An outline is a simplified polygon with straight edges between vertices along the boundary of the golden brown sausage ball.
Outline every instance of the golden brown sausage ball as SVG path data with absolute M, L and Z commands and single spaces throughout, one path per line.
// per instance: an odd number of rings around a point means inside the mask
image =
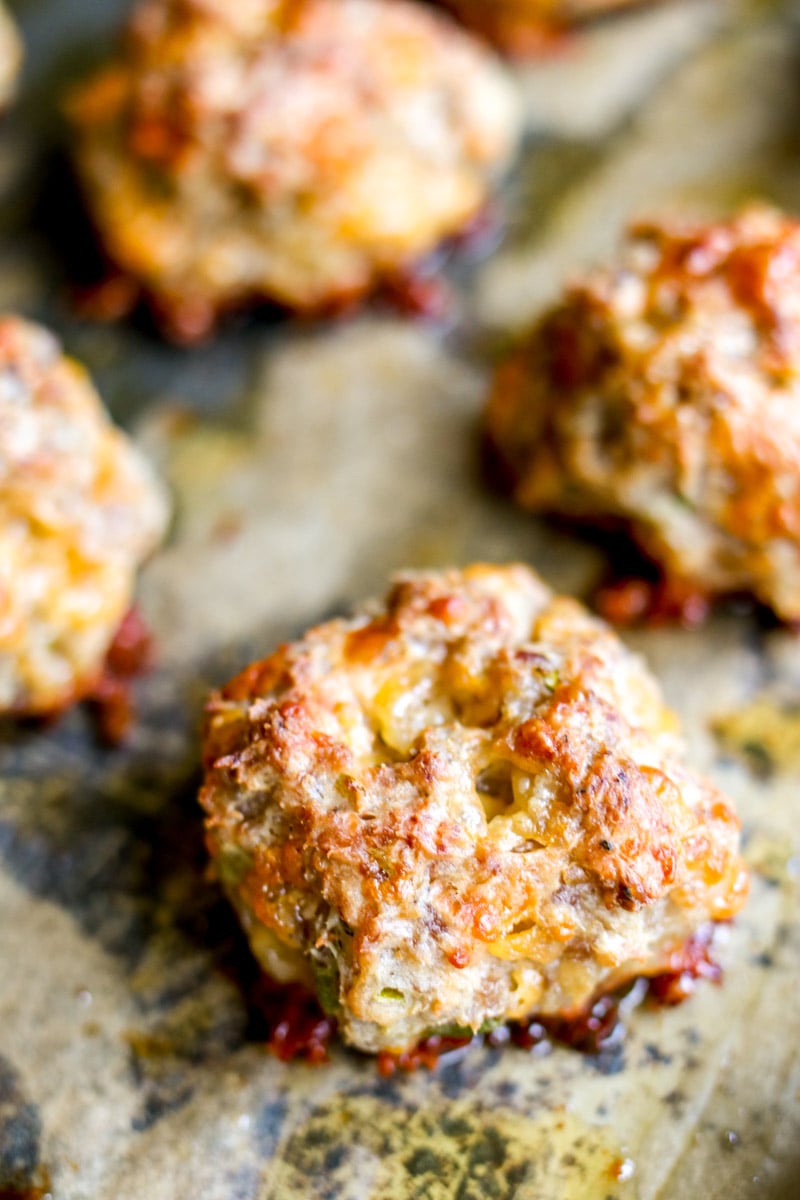
M 602 14 L 638 4 L 643 0 L 439 0 L 451 10 L 470 28 L 482 34 L 510 53 L 524 54 L 538 51 L 556 35 L 568 28 Z
M 113 263 L 142 286 L 173 333 L 187 338 L 207 330 L 223 309 L 265 297 L 295 310 L 315 310 L 357 298 L 386 276 L 407 268 L 464 227 L 484 207 L 493 174 L 508 161 L 517 139 L 517 101 L 502 68 L 476 43 L 438 14 L 401 0 L 249 0 L 245 5 L 213 0 L 143 0 L 134 11 L 118 59 L 85 87 L 73 102 L 79 172 L 100 237 Z
M 201 794 L 211 854 L 261 965 L 277 981 L 307 983 L 337 1017 L 345 1040 L 366 1051 L 403 1051 L 433 1032 L 542 1015 L 576 1018 L 594 998 L 638 976 L 660 974 L 701 927 L 733 916 L 747 892 L 737 818 L 724 796 L 683 764 L 670 715 L 645 668 L 602 623 L 572 600 L 556 597 L 524 566 L 475 566 L 436 574 L 411 574 L 398 579 L 384 603 L 371 603 L 351 619 L 331 621 L 247 669 L 210 701 L 205 734 L 206 780 Z
M 61 355 L 58 341 L 40 326 L 12 317 L 0 318 L 0 712 L 29 715 L 58 711 L 90 689 L 102 670 L 105 655 L 130 606 L 137 568 L 158 542 L 164 530 L 167 512 L 165 497 L 144 460 L 125 435 L 110 422 L 83 368 Z
M 488 435 L 520 505 L 594 520 L 605 518 L 621 521 L 673 586 L 712 596 L 747 590 L 785 619 L 800 620 L 800 223 L 772 209 L 757 206 L 719 225 L 643 224 L 631 229 L 618 262 L 574 283 L 497 374 L 487 412 Z

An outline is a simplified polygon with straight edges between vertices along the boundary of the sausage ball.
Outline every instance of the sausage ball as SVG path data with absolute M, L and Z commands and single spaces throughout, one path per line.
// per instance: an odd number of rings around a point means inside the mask
M 518 132 L 517 101 L 502 68 L 477 44 L 439 15 L 401 0 L 209 0 L 143 0 L 135 10 L 117 59 L 73 99 L 78 169 L 99 234 L 111 260 L 150 297 L 168 330 L 180 337 L 198 336 L 211 327 L 221 310 L 265 298 L 294 310 L 317 310 L 354 300 L 388 276 L 406 269 L 470 222 L 486 203 L 492 175 L 510 159 Z
M 205 782 L 201 793 L 211 854 L 263 969 L 280 982 L 305 982 L 336 1017 L 346 1042 L 368 1052 L 407 1050 L 432 1032 L 469 1031 L 535 1015 L 577 1018 L 596 997 L 639 976 L 662 973 L 696 932 L 737 912 L 747 890 L 736 815 L 726 798 L 682 763 L 671 717 L 641 662 L 599 621 L 570 599 L 555 597 L 527 567 L 478 566 L 435 574 L 411 574 L 398 579 L 384 603 L 371 603 L 349 620 L 333 620 L 247 669 L 210 701 L 205 732 Z
M 5 5 L 0 1 L 0 108 L 4 107 L 10 100 L 14 92 L 21 63 L 22 55 L 21 42 L 15 25 Z
M 507 51 L 522 55 L 538 50 L 556 35 L 568 28 L 601 14 L 638 4 L 643 0 L 439 0 L 450 9 L 470 28 L 482 34 Z
M 13 317 L 0 318 L 0 712 L 36 716 L 60 710 L 90 689 L 102 671 L 105 655 L 130 606 L 137 568 L 164 532 L 167 512 L 165 497 L 142 457 L 123 433 L 112 425 L 82 367 L 62 356 L 57 340 L 41 327 Z
M 787 621 L 800 619 L 800 222 L 760 206 L 718 225 L 641 224 L 631 229 L 618 262 L 573 284 L 496 375 L 486 418 L 488 437 L 517 502 L 527 508 L 622 524 L 675 588 L 711 596 L 747 590 Z

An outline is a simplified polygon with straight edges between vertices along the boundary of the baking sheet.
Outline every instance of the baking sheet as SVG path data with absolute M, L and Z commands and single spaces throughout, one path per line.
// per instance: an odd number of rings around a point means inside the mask
M 326 1068 L 281 1064 L 263 1051 L 242 993 L 248 955 L 228 908 L 207 876 L 196 801 L 196 723 L 207 687 L 281 639 L 383 587 L 394 568 L 516 558 L 531 562 L 560 588 L 584 594 L 602 565 L 597 550 L 514 510 L 486 489 L 477 463 L 476 424 L 491 358 L 575 268 L 609 250 L 628 214 L 677 209 L 716 213 L 753 194 L 800 209 L 800 75 L 794 18 L 790 5 L 680 0 L 598 25 L 545 63 L 518 69 L 529 117 L 525 152 L 504 199 L 510 233 L 489 259 L 450 264 L 455 319 L 444 331 L 375 310 L 329 327 L 241 320 L 210 346 L 188 353 L 164 348 L 142 327 L 93 328 L 74 317 L 63 280 L 81 245 L 58 157 L 58 98 L 66 81 L 99 56 L 125 5 L 115 0 L 30 0 L 16 5 L 29 56 L 20 103 L 0 129 L 0 306 L 48 320 L 92 369 L 116 418 L 134 430 L 160 464 L 177 497 L 170 543 L 144 573 L 140 598 L 160 642 L 160 667 L 137 687 L 141 719 L 125 750 L 100 750 L 80 711 L 51 728 L 0 731 L 0 1188 L 35 1186 L 67 1200 L 323 1200 L 548 1200 L 797 1197 L 800 1193 L 800 1081 L 798 756 L 800 637 L 760 626 L 752 614 L 720 614 L 700 634 L 667 628 L 628 636 L 647 656 L 684 724 L 692 761 L 736 797 L 754 880 L 750 904 L 721 945 L 725 984 L 704 986 L 679 1010 L 639 1010 L 629 1018 L 627 1038 L 593 1059 L 572 1052 L 472 1049 L 427 1072 L 381 1080 L 372 1061 L 338 1048 Z

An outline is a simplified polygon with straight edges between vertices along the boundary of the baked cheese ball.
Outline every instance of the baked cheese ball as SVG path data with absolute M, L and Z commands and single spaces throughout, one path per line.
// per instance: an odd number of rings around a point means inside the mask
M 278 982 L 306 984 L 337 1019 L 345 1041 L 367 1052 L 403 1052 L 434 1032 L 476 1031 L 533 1015 L 579 1018 L 597 997 L 635 978 L 670 971 L 693 934 L 735 914 L 746 896 L 746 873 L 739 851 L 739 823 L 728 799 L 683 763 L 672 717 L 644 667 L 601 622 L 572 600 L 557 597 L 525 566 L 477 566 L 437 573 L 399 577 L 384 603 L 369 604 L 352 618 L 326 623 L 242 672 L 209 703 L 204 739 L 205 779 L 201 794 L 210 852 L 263 970 Z
M 83 368 L 62 356 L 58 342 L 46 329 L 14 317 L 1 317 L 0 322 L 0 713 L 40 715 L 59 711 L 91 689 L 103 669 L 104 658 L 130 606 L 137 568 L 161 539 L 168 515 L 165 495 L 142 457 L 125 435 L 111 424 Z
M 540 50 L 546 43 L 565 30 L 599 15 L 639 4 L 643 0 L 440 0 L 444 5 L 451 10 L 470 28 L 482 34 L 507 51 L 522 55 Z
M 618 261 L 575 282 L 497 373 L 486 416 L 487 435 L 516 499 L 524 508 L 622 524 L 675 589 L 711 596 L 748 591 L 786 620 L 800 620 L 800 223 L 771 208 L 753 207 L 720 224 L 644 223 L 631 229 Z
M 187 340 L 207 332 L 222 311 L 264 298 L 299 312 L 321 310 L 352 302 L 385 279 L 406 270 L 468 224 L 485 207 L 493 175 L 507 163 L 515 147 L 519 123 L 518 102 L 509 80 L 490 54 L 442 16 L 402 0 L 140 0 L 116 60 L 76 94 L 72 102 L 78 170 L 99 235 L 112 262 L 144 289 L 169 333 Z

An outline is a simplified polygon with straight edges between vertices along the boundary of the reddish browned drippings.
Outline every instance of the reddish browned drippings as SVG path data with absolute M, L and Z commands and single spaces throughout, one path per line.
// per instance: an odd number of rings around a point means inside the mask
M 85 699 L 92 709 L 98 733 L 103 742 L 112 746 L 120 745 L 130 733 L 135 714 L 130 688 L 130 679 L 145 671 L 152 665 L 154 653 L 154 639 L 135 606 L 123 620 L 108 652 L 102 674 L 86 693 Z
M 693 994 L 698 979 L 707 979 L 718 984 L 722 978 L 722 969 L 710 956 L 713 929 L 709 926 L 688 940 L 686 944 L 671 955 L 670 970 L 655 977 L 649 982 L 649 995 L 655 1003 L 673 1006 L 681 1003 Z
M 432 1035 L 411 1049 L 400 1053 L 386 1051 L 379 1053 L 377 1060 L 378 1072 L 385 1077 L 390 1077 L 399 1071 L 410 1072 L 422 1067 L 431 1070 L 435 1069 L 441 1057 L 467 1045 L 474 1039 L 470 1036 L 456 1037 Z
M 639 578 L 612 581 L 601 585 L 594 594 L 594 606 L 602 617 L 614 625 L 627 626 L 638 624 L 656 625 L 666 622 L 677 622 L 690 629 L 700 625 L 707 619 L 710 609 L 710 597 L 686 585 L 663 579 L 654 582 Z
M 539 1019 L 520 1027 L 520 1034 L 516 1034 L 512 1026 L 512 1039 L 516 1044 L 527 1048 L 546 1036 L 553 1041 L 588 1054 L 598 1054 L 616 1032 L 620 1022 L 619 1011 L 620 995 L 611 994 L 600 998 L 581 1014 L 571 1019 L 548 1017 Z
M 132 607 L 124 618 L 111 645 L 106 658 L 108 670 L 117 677 L 130 678 L 141 674 L 152 665 L 154 652 L 154 642 L 152 634 L 136 607 Z
M 264 976 L 252 987 L 249 998 L 262 1024 L 266 1048 L 283 1062 L 300 1060 L 314 1065 L 328 1062 L 328 1048 L 336 1032 L 336 1020 L 323 1013 L 315 996 L 300 985 L 277 985 Z
M 124 742 L 130 734 L 134 717 L 134 708 L 127 681 L 118 679 L 106 672 L 97 682 L 87 698 L 87 702 L 91 707 L 98 736 L 103 743 L 110 746 L 117 746 Z
M 452 315 L 454 300 L 452 291 L 446 282 L 439 276 L 427 275 L 409 268 L 406 272 L 396 274 L 384 281 L 381 288 L 381 292 L 388 302 L 402 312 L 434 322 L 440 322 L 448 319 Z
M 74 302 L 79 315 L 88 320 L 106 323 L 111 323 L 127 317 L 135 310 L 140 299 L 141 290 L 139 284 L 130 278 L 109 268 L 104 277 L 83 287 L 76 287 L 74 293 Z
M 110 745 L 118 745 L 129 733 L 134 713 L 129 687 L 131 678 L 146 671 L 152 666 L 154 655 L 154 644 L 152 636 L 137 610 L 133 607 L 123 620 L 108 651 L 101 671 L 98 676 L 77 682 L 60 697 L 58 704 L 48 710 L 31 714 L 25 712 L 19 713 L 20 719 L 49 724 L 58 720 L 75 705 L 85 702 L 91 708 L 101 740 Z
M 482 34 L 495 43 L 506 53 L 518 59 L 552 57 L 567 51 L 574 39 L 573 33 L 568 24 L 553 13 L 531 12 L 523 4 L 516 7 L 522 10 L 515 12 L 513 4 L 493 4 L 483 0 L 457 0 L 449 0 L 451 6 L 469 28 Z
M 157 323 L 171 341 L 180 346 L 191 347 L 199 344 L 211 335 L 221 314 L 219 308 L 205 298 L 197 296 L 174 296 L 164 293 L 148 297 Z
M 509 1043 L 524 1050 L 530 1050 L 547 1041 L 560 1044 L 590 1055 L 597 1055 L 619 1034 L 620 1022 L 619 1006 L 624 993 L 615 992 L 600 997 L 574 1018 L 535 1016 L 526 1021 L 511 1023 L 485 1034 L 453 1036 L 433 1034 L 412 1048 L 401 1052 L 382 1051 L 377 1056 L 377 1071 L 384 1077 L 421 1068 L 435 1070 L 441 1058 L 479 1040 L 496 1049 Z M 260 976 L 247 990 L 248 999 L 258 1018 L 258 1039 L 283 1062 L 299 1060 L 314 1064 L 327 1063 L 330 1044 L 336 1033 L 336 1019 L 324 1014 L 315 996 L 300 985 L 279 985 L 264 976 Z M 710 926 L 698 933 L 671 956 L 669 970 L 649 980 L 649 998 L 657 1004 L 678 1005 L 692 994 L 697 978 L 706 978 L 718 983 L 723 973 L 709 955 L 714 929 Z
M 435 1035 L 425 1039 L 412 1049 L 398 1054 L 383 1051 L 378 1057 L 378 1071 L 384 1076 L 390 1076 L 398 1071 L 409 1072 L 422 1067 L 433 1071 L 442 1057 L 479 1039 L 496 1048 L 509 1043 L 527 1051 L 547 1041 L 556 1042 L 588 1054 L 597 1054 L 603 1049 L 619 1026 L 619 996 L 615 994 L 598 999 L 586 1012 L 573 1019 L 545 1018 L 534 1017 L 524 1022 L 515 1022 L 483 1035 L 456 1037 Z
M 42 1167 L 36 1170 L 36 1177 L 30 1184 L 20 1187 L 5 1185 L 0 1185 L 0 1200 L 48 1200 L 52 1195 L 52 1187 L 49 1172 Z

